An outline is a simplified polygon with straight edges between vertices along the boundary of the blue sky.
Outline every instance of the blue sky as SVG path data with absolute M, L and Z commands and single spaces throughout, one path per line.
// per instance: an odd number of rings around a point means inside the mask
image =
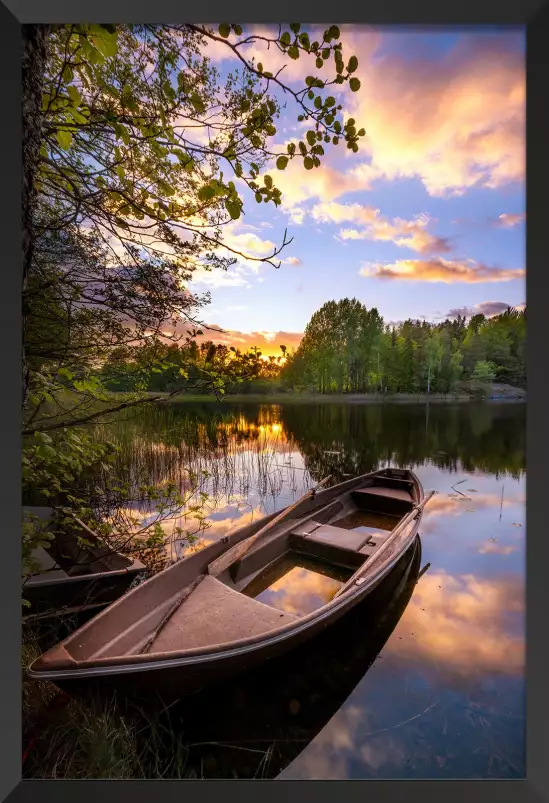
M 357 155 L 340 148 L 328 148 L 322 166 L 309 172 L 296 162 L 281 173 L 274 168 L 269 171 L 284 194 L 280 209 L 245 198 L 245 217 L 228 231 L 226 240 L 253 254 L 268 253 L 270 244 L 280 244 L 286 227 L 293 240 L 282 253 L 280 269 L 241 262 L 223 276 L 214 272 L 192 283 L 191 290 L 211 290 L 212 302 L 203 315 L 206 321 L 228 330 L 226 338 L 236 345 L 259 345 L 273 353 L 280 343 L 296 345 L 311 315 L 326 301 L 350 296 L 377 308 L 388 322 L 414 318 L 441 319 L 452 311 L 494 313 L 505 305 L 520 305 L 525 301 L 524 72 L 524 30 L 475 29 L 431 30 L 341 27 L 345 54 L 358 56 L 361 88 L 355 95 L 347 90 L 340 96 L 345 110 L 367 133 Z M 280 145 L 301 135 L 296 108 L 289 102 L 278 123 Z M 311 64 L 293 62 L 289 78 L 297 84 L 311 71 Z M 211 53 L 223 75 L 234 66 L 219 50 Z M 278 67 L 276 57 L 257 51 L 266 70 Z

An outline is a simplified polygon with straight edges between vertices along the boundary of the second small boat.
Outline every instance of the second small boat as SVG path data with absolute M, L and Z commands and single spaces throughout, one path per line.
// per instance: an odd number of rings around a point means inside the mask
M 28 674 L 35 679 L 50 680 L 66 690 L 114 688 L 129 696 L 148 696 L 153 692 L 171 700 L 203 687 L 213 680 L 232 675 L 299 645 L 336 621 L 370 593 L 386 577 L 416 537 L 423 509 L 433 492 L 425 495 L 419 479 L 407 469 L 383 469 L 319 491 L 313 491 L 278 515 L 240 529 L 176 563 L 128 593 L 33 663 Z M 312 609 L 287 610 L 277 604 L 271 591 L 296 568 L 330 580 L 331 592 Z

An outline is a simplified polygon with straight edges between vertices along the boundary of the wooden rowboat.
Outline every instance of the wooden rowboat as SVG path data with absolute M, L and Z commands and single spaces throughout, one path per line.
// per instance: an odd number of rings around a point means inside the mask
M 34 662 L 27 672 L 35 679 L 50 680 L 68 690 L 113 687 L 128 695 L 150 695 L 152 689 L 169 697 L 175 692 L 180 696 L 290 650 L 326 628 L 367 597 L 390 572 L 416 536 L 424 506 L 434 492 L 425 495 L 417 477 L 407 469 L 383 469 L 307 495 L 268 521 L 238 529 L 223 539 L 183 559 L 138 586 Z M 335 591 L 313 608 L 293 611 L 260 601 L 297 569 L 303 569 L 321 580 L 327 577 Z
M 83 533 L 87 543 L 85 547 L 79 544 L 76 530 L 81 532 L 85 525 L 75 525 L 75 532 L 59 533 L 45 547 L 39 547 L 33 551 L 33 556 L 39 568 L 38 572 L 25 579 L 23 583 L 22 594 L 28 605 L 23 608 L 23 621 L 28 623 L 46 620 L 63 615 L 101 610 L 124 594 L 138 575 L 145 572 L 146 568 L 140 560 L 130 558 L 101 546 L 96 535 L 87 527 Z M 23 513 L 33 516 L 46 532 L 51 530 L 54 517 L 54 509 L 46 507 L 25 507 Z

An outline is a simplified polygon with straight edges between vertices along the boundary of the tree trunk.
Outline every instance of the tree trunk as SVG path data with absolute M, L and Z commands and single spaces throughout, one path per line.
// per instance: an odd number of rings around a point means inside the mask
M 36 199 L 35 181 L 42 138 L 42 91 L 46 57 L 46 42 L 49 28 L 45 25 L 22 25 L 23 44 L 22 55 L 22 146 L 23 168 L 22 193 L 22 314 L 23 332 L 22 355 L 22 404 L 24 409 L 27 403 L 29 375 L 25 352 L 26 320 L 28 312 L 26 304 L 26 289 L 33 256 L 33 216 Z

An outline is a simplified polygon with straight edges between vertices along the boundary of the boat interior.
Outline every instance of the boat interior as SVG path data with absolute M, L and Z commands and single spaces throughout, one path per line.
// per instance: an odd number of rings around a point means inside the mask
M 96 665 L 142 660 L 147 656 L 159 657 L 170 653 L 208 648 L 214 651 L 230 642 L 257 638 L 297 620 L 329 602 L 360 566 L 380 549 L 400 522 L 418 503 L 421 491 L 409 471 L 388 471 L 366 477 L 364 483 L 331 497 L 329 489 L 296 510 L 294 518 L 287 518 L 260 537 L 245 554 L 216 576 L 208 573 L 213 553 L 207 548 L 189 556 L 135 589 L 85 625 L 59 647 L 39 659 L 55 664 L 61 659 L 73 666 L 81 662 Z M 317 593 L 300 605 L 296 597 L 305 598 L 308 587 Z M 260 529 L 257 522 L 250 531 L 250 536 Z M 219 547 L 215 557 L 223 553 Z

